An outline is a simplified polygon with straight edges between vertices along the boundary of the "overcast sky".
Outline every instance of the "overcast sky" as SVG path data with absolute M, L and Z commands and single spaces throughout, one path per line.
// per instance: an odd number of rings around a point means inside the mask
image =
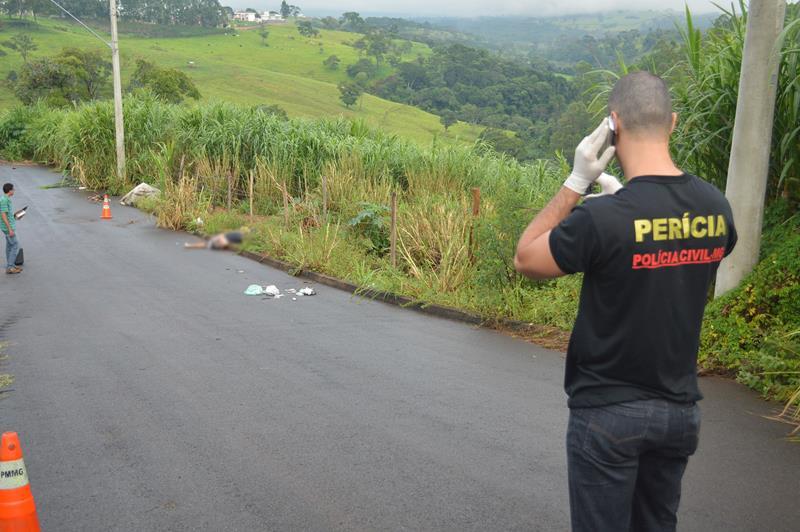
M 291 4 L 299 5 L 307 15 L 339 14 L 346 11 L 357 11 L 363 14 L 395 14 L 409 17 L 418 16 L 448 16 L 471 17 L 487 15 L 517 15 L 540 16 L 581 13 L 589 13 L 610 10 L 663 10 L 667 9 L 682 10 L 687 0 L 487 0 L 338 0 L 286 0 Z M 251 7 L 260 11 L 267 10 L 278 10 L 281 0 L 221 0 L 221 4 L 238 8 Z M 688 0 L 688 4 L 693 11 L 699 13 L 717 10 L 709 0 Z

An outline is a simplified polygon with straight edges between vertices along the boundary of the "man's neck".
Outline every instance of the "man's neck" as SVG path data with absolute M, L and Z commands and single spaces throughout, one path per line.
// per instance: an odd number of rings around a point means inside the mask
M 682 175 L 683 171 L 676 166 L 670 156 L 668 144 L 663 142 L 629 141 L 624 148 L 624 152 L 631 155 L 625 156 L 621 163 L 626 180 L 629 181 L 638 177 L 651 175 L 674 176 Z

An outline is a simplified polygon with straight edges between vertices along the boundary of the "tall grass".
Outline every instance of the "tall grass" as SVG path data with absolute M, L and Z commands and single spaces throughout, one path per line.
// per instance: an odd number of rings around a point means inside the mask
M 738 10 L 733 6 L 728 10 L 722 10 L 722 16 L 716 26 L 703 35 L 694 27 L 690 11 L 686 10 L 686 28 L 682 31 L 685 60 L 680 66 L 681 83 L 674 85 L 676 106 L 681 118 L 676 136 L 677 156 L 686 166 L 724 189 L 732 138 L 747 21 L 747 7 L 744 0 L 740 0 Z M 800 6 L 791 3 L 787 8 L 785 28 L 778 43 L 780 62 L 775 118 L 773 132 L 768 193 L 772 199 L 782 194 L 796 199 L 800 198 L 800 165 L 800 48 Z
M 161 103 L 144 93 L 125 100 L 127 181 L 121 183 L 115 176 L 113 114 L 110 102 L 95 102 L 62 111 L 36 107 L 0 119 L 0 133 L 4 124 L 16 124 L 14 143 L 24 146 L 30 156 L 62 168 L 88 187 L 116 193 L 144 181 L 163 189 L 162 198 L 152 209 L 160 225 L 173 229 L 205 229 L 194 221 L 200 218 L 216 229 L 246 222 L 251 228 L 247 248 L 267 252 L 305 268 L 311 268 L 421 299 L 459 306 L 490 317 L 503 316 L 569 327 L 577 305 L 577 294 L 573 286 L 562 292 L 558 283 L 534 283 L 517 276 L 512 267 L 513 242 L 562 181 L 563 163 L 526 165 L 481 147 L 436 146 L 424 148 L 357 122 L 342 120 L 285 120 L 257 109 L 221 102 L 183 107 Z M 349 223 L 368 205 L 372 216 L 386 216 L 392 192 L 398 193 L 398 260 L 396 268 L 390 265 L 385 246 L 375 246 L 375 239 L 388 241 L 386 235 L 365 234 L 365 224 Z M 483 200 L 480 219 L 472 219 L 469 188 L 481 187 Z M 551 312 L 531 303 L 547 291 L 556 303 Z M 251 178 L 255 219 L 235 214 L 249 214 Z M 371 226 L 386 232 L 388 219 Z M 323 197 L 327 197 L 327 216 L 323 216 Z

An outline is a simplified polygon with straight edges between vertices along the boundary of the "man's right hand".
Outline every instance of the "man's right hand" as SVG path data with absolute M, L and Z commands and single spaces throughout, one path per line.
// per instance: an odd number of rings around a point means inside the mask
M 15 232 L 13 230 L 9 229 L 9 234 L 8 232 L 9 237 L 13 237 L 12 238 L 15 236 Z
M 610 133 L 607 117 L 595 131 L 583 139 L 576 149 L 572 172 L 563 185 L 581 195 L 585 194 L 592 184 L 604 171 L 615 153 L 615 147 L 609 146 L 598 159 L 598 152 L 606 142 Z

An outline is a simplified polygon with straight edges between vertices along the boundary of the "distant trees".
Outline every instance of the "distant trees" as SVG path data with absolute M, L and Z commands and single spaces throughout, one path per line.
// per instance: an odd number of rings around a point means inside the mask
M 570 104 L 566 109 L 555 121 L 550 139 L 550 147 L 552 152 L 560 151 L 571 161 L 575 147 L 588 132 L 593 130 L 596 126 L 594 117 L 588 110 L 583 102 L 575 101 Z
M 340 63 L 340 59 L 335 55 L 331 55 L 323 61 L 323 65 L 330 70 L 338 70 Z
M 363 58 L 355 63 L 348 66 L 346 70 L 349 77 L 354 78 L 360 74 L 358 73 L 364 73 L 368 79 L 372 79 L 377 73 L 377 65 L 367 58 Z
M 363 18 L 356 12 L 344 12 L 339 20 L 342 29 L 353 32 L 359 33 L 364 31 L 367 27 Z
M 31 104 L 38 100 L 42 100 L 49 105 L 61 106 L 82 101 L 99 99 L 108 87 L 111 70 L 111 65 L 103 53 L 95 50 L 83 50 L 75 48 L 66 48 L 56 56 L 37 59 L 25 64 L 12 84 L 15 95 L 25 104 Z
M 225 24 L 229 16 L 225 8 L 220 5 L 218 0 L 170 0 L 159 2 L 148 0 L 124 0 L 120 10 L 120 18 L 124 20 L 166 25 L 186 25 L 210 27 L 218 27 Z M 98 19 L 107 20 L 109 5 L 108 0 L 64 0 L 63 5 L 74 15 L 83 19 Z M 61 14 L 60 10 L 46 0 L 0 0 L 0 10 L 10 14 L 20 14 L 27 12 L 45 14 Z
M 30 53 L 38 49 L 38 46 L 30 36 L 30 35 L 21 33 L 14 36 L 10 39 L 2 42 L 3 46 L 19 53 L 22 58 L 24 63 L 28 63 L 28 57 Z
M 354 46 L 362 50 L 368 55 L 374 57 L 379 67 L 385 55 L 391 51 L 392 47 L 392 41 L 382 30 L 371 30 Z
M 285 0 L 283 0 L 281 4 L 280 11 L 281 15 L 285 18 L 294 17 L 298 16 L 301 12 L 301 8 L 298 6 L 288 4 Z
M 339 84 L 338 88 L 340 93 L 340 99 L 344 105 L 348 108 L 352 107 L 359 99 L 363 93 L 363 88 L 358 83 L 352 82 L 345 82 Z
M 315 37 L 319 35 L 319 31 L 314 27 L 310 21 L 301 21 L 297 23 L 298 32 L 303 36 L 308 37 Z
M 180 103 L 186 97 L 197 99 L 201 98 L 197 88 L 190 78 L 183 72 L 176 69 L 160 67 L 146 60 L 138 59 L 136 63 L 136 68 L 129 84 L 129 90 L 134 90 L 138 88 L 146 88 L 159 98 L 169 103 Z
M 457 123 L 458 121 L 456 114 L 452 111 L 446 111 L 441 114 L 440 118 L 440 122 L 446 130 L 444 131 L 449 131 L 449 127 Z
M 527 140 L 531 128 L 550 123 L 558 118 L 577 95 L 575 84 L 545 67 L 538 67 L 504 58 L 488 51 L 457 44 L 435 48 L 431 56 L 399 63 L 394 74 L 373 83 L 370 92 L 387 99 L 413 105 L 441 116 L 447 111 L 454 112 L 457 119 L 497 129 L 512 130 Z M 496 138 L 499 143 L 509 144 L 506 139 Z M 537 129 L 536 134 L 543 133 L 545 129 Z M 545 151 L 549 146 L 549 142 L 545 142 Z M 541 156 L 549 154 L 546 150 Z
M 321 23 L 325 29 L 336 30 L 340 28 L 340 22 L 335 17 L 327 16 L 321 20 Z

